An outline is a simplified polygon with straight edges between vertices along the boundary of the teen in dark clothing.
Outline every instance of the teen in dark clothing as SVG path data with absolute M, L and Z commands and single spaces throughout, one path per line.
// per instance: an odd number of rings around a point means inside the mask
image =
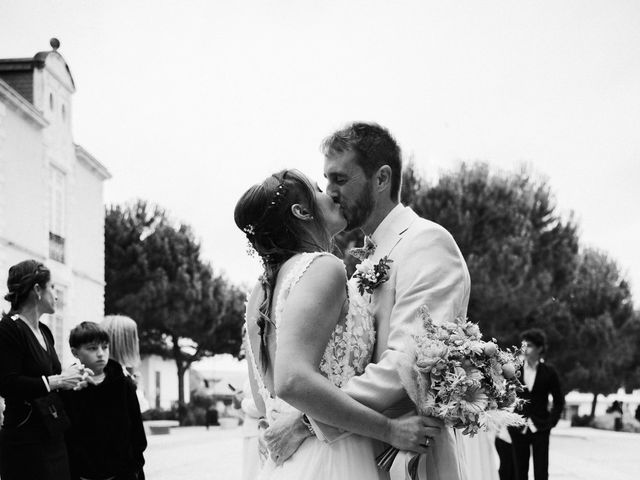
M 109 359 L 109 336 L 98 324 L 91 322 L 83 322 L 72 330 L 69 339 L 73 354 L 96 374 L 91 377 L 88 388 L 77 392 L 65 392 L 63 399 L 72 425 L 66 436 L 72 477 L 76 479 L 101 480 L 105 479 L 122 480 L 144 480 L 143 466 L 144 462 L 143 452 L 147 445 L 135 386 L 132 380 L 124 375 L 122 367 L 116 362 Z
M 540 329 L 531 329 L 524 332 L 521 336 L 525 350 L 525 361 L 521 371 L 521 380 L 524 386 L 523 391 L 517 395 L 526 401 L 519 412 L 527 421 L 526 427 L 510 427 L 509 431 L 512 439 L 516 476 L 516 480 L 527 480 L 530 454 L 531 449 L 533 453 L 534 480 L 548 480 L 548 460 L 550 431 L 558 423 L 565 404 L 564 396 L 557 373 L 554 368 L 544 362 L 542 356 L 546 347 L 546 335 Z M 549 395 L 553 398 L 552 409 L 548 409 Z

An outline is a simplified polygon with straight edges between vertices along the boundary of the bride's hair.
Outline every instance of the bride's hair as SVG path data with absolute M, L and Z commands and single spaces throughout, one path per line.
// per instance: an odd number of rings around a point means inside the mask
M 278 273 L 283 263 L 297 253 L 330 250 L 331 238 L 316 203 L 314 188 L 303 174 L 296 170 L 284 170 L 270 176 L 261 183 L 253 186 L 244 193 L 235 207 L 234 216 L 235 223 L 246 235 L 251 246 L 261 258 L 265 270 L 260 279 L 264 296 L 263 301 L 259 308 L 258 324 L 261 338 L 260 357 L 264 369 L 268 364 L 268 355 L 266 345 L 266 331 L 269 324 L 273 325 L 271 314 L 274 288 Z M 304 205 L 310 214 L 311 220 L 307 221 L 297 218 L 291 210 L 294 204 Z

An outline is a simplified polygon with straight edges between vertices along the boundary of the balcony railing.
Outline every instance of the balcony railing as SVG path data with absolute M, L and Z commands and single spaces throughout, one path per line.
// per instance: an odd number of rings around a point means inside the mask
M 65 263 L 65 239 L 59 235 L 49 232 L 49 257 L 61 263 Z

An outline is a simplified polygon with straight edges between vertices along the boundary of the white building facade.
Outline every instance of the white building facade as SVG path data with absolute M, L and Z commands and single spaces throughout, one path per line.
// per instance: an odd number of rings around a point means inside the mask
M 179 395 L 179 384 L 177 370 L 177 366 L 174 360 L 168 359 L 164 359 L 157 355 L 149 355 L 143 357 L 139 370 L 141 374 L 137 388 L 141 388 L 148 403 L 150 408 L 168 410 L 173 408 L 177 403 Z M 186 404 L 190 401 L 190 376 L 188 371 L 184 378 L 184 400 Z
M 41 261 L 50 268 L 58 296 L 57 313 L 44 320 L 53 332 L 57 351 L 64 367 L 73 362 L 68 342 L 69 330 L 82 321 L 101 322 L 104 311 L 104 220 L 103 183 L 111 176 L 106 168 L 82 147 L 74 143 L 72 133 L 72 101 L 75 85 L 66 61 L 57 51 L 59 42 L 52 40 L 53 50 L 36 54 L 33 58 L 0 59 L 0 275 L 0 293 L 2 298 L 6 292 L 6 276 L 10 266 L 23 260 L 31 258 Z M 10 306 L 3 301 L 2 309 L 6 311 Z

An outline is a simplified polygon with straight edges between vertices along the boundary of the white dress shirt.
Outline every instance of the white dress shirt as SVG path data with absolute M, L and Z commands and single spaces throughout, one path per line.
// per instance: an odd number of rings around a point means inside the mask
M 532 391 L 535 382 L 537 371 L 537 367 L 539 362 L 537 362 L 532 366 L 529 365 L 529 362 L 525 361 L 524 364 L 524 381 L 526 386 L 529 391 Z
M 524 382 L 527 389 L 531 392 L 533 388 L 535 382 L 537 371 L 538 361 L 532 366 L 530 366 L 529 362 L 525 360 L 524 365 Z M 528 418 L 526 426 L 524 428 L 524 432 L 526 432 L 527 428 L 534 434 L 537 430 L 537 429 L 530 418 Z

